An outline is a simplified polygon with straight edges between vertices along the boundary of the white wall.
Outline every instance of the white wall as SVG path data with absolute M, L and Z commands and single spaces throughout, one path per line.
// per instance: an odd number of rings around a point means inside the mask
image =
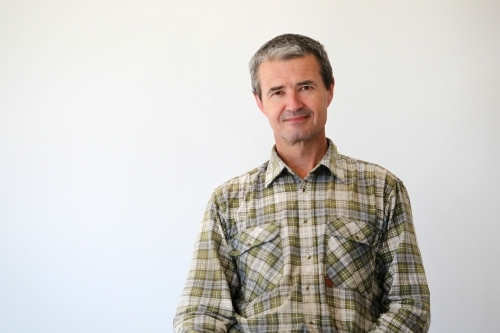
M 500 326 L 496 316 L 500 294 L 499 243 L 500 97 L 500 1 L 402 1 L 398 0 L 354 1 L 112 1 L 26 1 L 2 0 L 0 4 L 0 332 L 168 332 L 188 267 L 199 222 L 212 189 L 224 181 L 261 164 L 267 159 L 273 142 L 271 130 L 251 98 L 247 61 L 260 45 L 276 35 L 287 32 L 306 34 L 321 41 L 329 52 L 337 83 L 327 131 L 342 153 L 381 164 L 403 179 L 411 195 L 417 232 L 432 293 L 432 333 L 499 332 Z

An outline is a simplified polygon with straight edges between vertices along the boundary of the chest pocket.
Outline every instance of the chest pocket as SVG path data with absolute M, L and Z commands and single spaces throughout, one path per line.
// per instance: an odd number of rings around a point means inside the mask
M 348 288 L 357 289 L 364 294 L 369 293 L 371 289 L 375 265 L 375 252 L 374 245 L 376 234 L 374 227 L 368 223 L 360 221 L 343 219 L 337 219 L 328 223 L 326 242 L 325 267 L 327 277 L 332 281 L 333 286 L 341 288 Z
M 235 259 L 240 280 L 241 289 L 245 299 L 248 302 L 265 292 L 274 289 L 282 275 L 283 271 L 283 254 L 280 235 L 279 236 L 280 226 L 274 223 L 268 223 L 264 225 L 246 229 L 237 234 L 230 242 L 232 249 L 229 254 Z

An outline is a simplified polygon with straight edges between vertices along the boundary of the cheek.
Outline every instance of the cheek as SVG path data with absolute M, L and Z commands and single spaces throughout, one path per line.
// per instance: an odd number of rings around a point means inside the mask
M 269 104 L 266 109 L 266 115 L 269 119 L 271 121 L 279 121 L 280 116 L 282 112 L 282 109 L 279 104 L 274 103 L 269 103 Z
M 269 123 L 270 123 L 273 127 L 275 123 L 279 123 L 279 114 L 273 110 L 268 107 L 261 111 L 263 112 L 263 113 L 266 117 Z

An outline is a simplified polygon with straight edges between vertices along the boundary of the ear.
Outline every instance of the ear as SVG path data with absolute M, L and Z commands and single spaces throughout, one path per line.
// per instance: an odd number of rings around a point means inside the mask
M 332 82 L 328 90 L 329 95 L 328 98 L 328 106 L 329 106 L 333 98 L 334 94 L 334 82 Z
M 264 113 L 264 108 L 263 103 L 261 99 L 258 95 L 259 94 L 253 93 L 253 95 L 257 104 L 258 108 Z

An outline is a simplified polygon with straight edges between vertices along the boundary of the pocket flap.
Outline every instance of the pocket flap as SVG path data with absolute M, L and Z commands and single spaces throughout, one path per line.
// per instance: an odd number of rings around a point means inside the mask
M 266 242 L 270 241 L 274 239 L 279 236 L 279 225 L 272 223 L 268 223 L 264 225 L 246 229 L 241 232 L 237 235 L 230 241 L 232 248 L 230 255 L 234 256 L 238 256 L 254 247 Z
M 373 243 L 375 236 L 375 232 L 374 228 L 371 224 L 361 221 L 355 220 L 341 219 L 332 220 L 328 225 L 331 235 L 338 237 L 344 238 L 355 242 L 365 244 L 371 246 Z

